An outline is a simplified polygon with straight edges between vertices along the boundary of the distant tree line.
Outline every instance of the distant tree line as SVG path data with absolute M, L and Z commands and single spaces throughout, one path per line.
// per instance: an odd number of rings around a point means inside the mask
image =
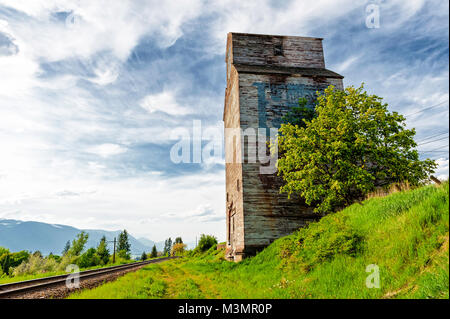
M 64 272 L 67 266 L 71 264 L 77 265 L 81 268 L 86 268 L 107 265 L 113 263 L 113 258 L 112 253 L 108 247 L 108 242 L 105 236 L 101 238 L 97 246 L 85 249 L 89 236 L 85 231 L 82 231 L 71 241 L 66 242 L 60 256 L 52 253 L 44 257 L 40 251 L 36 251 L 32 253 L 28 251 L 12 252 L 5 248 L 0 247 L 0 278 L 6 276 L 10 276 L 32 275 L 40 273 L 53 273 Z M 164 245 L 162 252 L 158 252 L 156 245 L 153 246 L 150 252 L 143 251 L 139 259 L 144 261 L 150 258 L 156 258 L 159 256 L 181 256 L 194 253 L 202 253 L 215 248 L 217 244 L 217 240 L 214 236 L 202 234 L 198 243 L 197 247 L 190 251 L 186 250 L 187 245 L 183 243 L 182 237 L 176 237 L 174 241 L 170 238 L 166 239 Z M 116 250 L 116 263 L 123 263 L 129 261 L 131 257 L 131 248 L 128 231 L 124 230 L 118 236 Z
M 114 259 L 111 252 L 108 248 L 107 240 L 105 236 L 101 238 L 97 246 L 85 249 L 89 236 L 85 231 L 82 231 L 71 241 L 66 242 L 60 256 L 51 253 L 44 258 L 39 250 L 33 253 L 27 251 L 11 252 L 6 248 L 0 247 L 0 277 L 5 276 L 14 276 L 34 274 L 45 272 L 59 272 L 64 271 L 69 264 L 73 264 L 77 265 L 81 268 L 86 268 L 111 264 Z M 121 263 L 128 262 L 131 257 L 131 246 L 129 240 L 129 236 L 126 229 L 119 234 L 117 244 L 117 255 L 115 259 L 116 263 Z

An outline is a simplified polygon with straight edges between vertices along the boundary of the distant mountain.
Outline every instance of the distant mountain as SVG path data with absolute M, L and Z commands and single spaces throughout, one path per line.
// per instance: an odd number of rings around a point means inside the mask
M 19 251 L 23 250 L 34 251 L 39 250 L 45 255 L 52 253 L 60 255 L 68 239 L 71 241 L 83 230 L 77 228 L 65 225 L 28 221 L 22 221 L 7 219 L 0 219 L 0 246 L 7 248 L 11 251 Z M 112 241 L 121 231 L 116 231 L 94 230 L 85 230 L 89 235 L 88 241 L 86 245 L 87 248 L 97 246 L 102 236 L 106 236 L 107 240 Z M 131 253 L 135 256 L 140 256 L 143 251 L 150 252 L 153 246 L 154 242 L 150 240 L 143 238 L 139 240 L 129 234 L 129 241 L 131 245 Z M 158 250 L 162 250 L 163 243 L 156 243 Z M 107 244 L 112 253 L 113 248 L 113 243 L 111 242 Z
M 143 237 L 136 239 L 143 244 L 149 247 L 153 247 L 153 245 L 157 244 L 153 241 Z
M 164 241 L 156 242 L 153 241 L 143 237 L 139 238 L 137 240 L 144 245 L 149 247 L 153 247 L 155 244 L 158 251 L 162 251 L 164 247 Z

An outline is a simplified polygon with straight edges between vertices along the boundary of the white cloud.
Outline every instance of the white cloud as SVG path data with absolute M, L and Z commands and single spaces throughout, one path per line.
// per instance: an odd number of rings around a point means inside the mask
M 99 85 L 105 85 L 110 84 L 116 81 L 119 75 L 119 62 L 114 59 L 100 59 L 96 66 L 92 68 L 96 77 L 88 78 L 88 80 Z
M 36 62 L 28 58 L 20 48 L 20 41 L 14 39 L 14 44 L 17 48 L 17 51 L 9 55 L 0 55 L 0 96 L 12 96 L 29 94 L 31 88 L 37 84 L 35 77 L 40 71 L 39 63 Z M 0 33 L 3 33 L 7 36 L 11 36 L 12 31 L 8 23 L 4 20 L 0 20 Z
M 179 105 L 176 100 L 175 96 L 175 92 L 171 91 L 165 91 L 156 94 L 148 95 L 140 101 L 140 106 L 146 110 L 150 113 L 158 112 L 163 112 L 175 116 L 180 115 L 184 115 L 188 114 L 192 112 L 190 108 L 183 106 Z
M 342 74 L 350 67 L 355 64 L 360 57 L 358 56 L 351 56 L 343 61 L 343 62 L 337 65 L 334 69 L 334 71 L 335 71 Z
M 79 163 L 67 162 L 39 168 L 39 174 L 27 169 L 22 174 L 12 173 L 2 179 L 0 185 L 3 200 L 0 200 L 0 218 L 7 218 L 23 220 L 37 220 L 50 223 L 66 224 L 81 228 L 102 228 L 110 230 L 126 227 L 134 235 L 145 235 L 154 240 L 162 240 L 170 236 L 174 237 L 180 235 L 192 242 L 196 234 L 211 233 L 223 238 L 225 228 L 222 221 L 224 214 L 224 172 L 211 174 L 180 176 L 172 178 L 150 173 L 134 178 L 117 179 L 109 169 L 103 168 L 108 179 L 91 173 Z M 176 212 L 176 218 L 164 218 L 170 212 Z
M 438 165 L 438 169 L 436 170 L 436 174 L 435 174 L 438 179 L 444 180 L 448 180 L 449 178 L 449 161 L 448 157 L 446 158 L 440 158 L 436 160 L 436 162 Z
M 180 116 L 193 114 L 211 117 L 213 112 L 221 113 L 224 94 L 212 92 L 210 96 L 183 95 L 181 91 L 199 85 L 193 81 L 195 74 L 187 82 L 172 69 L 170 78 L 165 77 L 166 65 L 175 61 L 161 57 L 154 76 L 161 76 L 161 85 L 170 80 L 178 88 L 144 96 L 149 92 L 132 89 L 142 98 L 139 105 L 125 99 L 114 85 L 127 76 L 134 82 L 133 72 L 123 66 L 138 43 L 144 38 L 160 48 L 170 48 L 186 31 L 193 30 L 202 35 L 199 43 L 207 48 L 195 52 L 204 59 L 225 54 L 226 32 L 241 32 L 317 36 L 325 37 L 324 45 L 339 31 L 329 26 L 336 21 L 355 32 L 355 37 L 366 37 L 367 33 L 357 33 L 358 22 L 347 20 L 350 13 L 361 12 L 361 28 L 364 28 L 364 6 L 369 2 L 346 0 L 288 1 L 284 2 L 223 0 L 213 2 L 195 1 L 90 1 L 48 0 L 44 1 L 0 0 L 0 4 L 17 9 L 1 15 L 0 31 L 12 41 L 15 49 L 0 57 L 0 140 L 3 149 L 0 158 L 0 217 L 37 220 L 86 228 L 116 229 L 125 227 L 135 234 L 158 240 L 185 234 L 193 240 L 196 234 L 205 233 L 224 235 L 224 207 L 225 179 L 224 172 L 210 173 L 209 168 L 224 161 L 219 158 L 211 158 L 202 164 L 205 169 L 203 173 L 167 178 L 163 172 L 149 170 L 138 177 L 124 177 L 107 165 L 115 156 L 131 150 L 134 144 L 167 144 L 170 130 L 180 125 Z M 371 51 L 362 47 L 358 54 L 338 54 L 332 70 L 344 73 L 346 84 L 366 82 L 368 88 L 376 88 L 378 95 L 386 97 L 392 109 L 410 113 L 448 98 L 448 66 L 439 72 L 430 72 L 426 68 L 439 60 L 434 55 L 406 66 L 398 66 L 388 61 L 377 62 L 377 50 Z M 443 33 L 443 22 L 448 21 L 448 2 L 431 2 L 433 15 L 426 14 L 420 26 L 407 24 L 423 10 L 425 1 L 380 1 L 382 15 L 381 28 L 373 31 L 388 37 L 398 34 L 399 30 L 418 29 L 410 33 L 422 38 Z M 444 114 L 427 113 L 407 121 L 423 132 L 434 129 L 449 118 Z M 51 78 L 42 77 L 45 63 L 53 63 L 70 68 L 66 74 L 52 74 Z M 344 41 L 357 41 L 361 38 L 347 39 L 339 35 L 342 42 L 324 50 L 327 58 L 332 50 L 340 51 L 348 44 Z M 448 155 L 439 161 L 437 176 L 448 175 Z M 57 12 L 72 13 L 76 19 L 66 22 L 56 17 Z M 94 160 L 77 157 L 86 155 L 81 150 L 100 156 Z M 213 67 L 213 72 L 223 70 L 224 64 Z M 93 82 L 96 92 L 86 89 Z M 152 118 L 156 125 L 147 125 Z M 410 101 L 410 106 L 399 102 Z M 152 93 L 159 87 L 150 87 Z M 221 76 L 217 72 L 210 77 Z
M 81 0 L 76 2 L 67 0 L 33 1 L 9 0 L 1 0 L 0 4 L 10 7 L 25 13 L 32 18 L 29 23 L 25 24 L 20 20 L 13 23 L 14 36 L 20 39 L 27 44 L 30 54 L 52 61 L 60 60 L 72 57 L 88 57 L 95 53 L 103 51 L 112 51 L 117 58 L 123 60 L 128 56 L 130 51 L 144 34 L 151 33 L 156 36 L 155 40 L 163 47 L 170 46 L 183 34 L 182 29 L 183 24 L 201 14 L 201 1 L 177 2 L 169 1 L 165 2 L 157 1 L 137 1 L 125 0 L 112 2 L 104 0 L 95 1 Z M 52 18 L 51 15 L 58 12 L 72 13 L 76 20 L 68 19 L 69 23 Z M 77 23 L 71 25 L 72 20 Z
M 127 151 L 127 148 L 121 146 L 116 144 L 106 143 L 104 144 L 98 145 L 91 147 L 86 150 L 87 152 L 95 154 L 105 158 L 108 157 L 124 153 Z

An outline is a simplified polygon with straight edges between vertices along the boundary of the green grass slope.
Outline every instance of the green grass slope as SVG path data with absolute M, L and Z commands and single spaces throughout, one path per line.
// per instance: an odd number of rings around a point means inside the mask
M 213 250 L 202 256 L 192 257 L 151 265 L 137 272 L 128 274 L 114 282 L 106 284 L 95 289 L 74 294 L 71 298 L 449 298 L 449 184 L 445 183 L 438 187 L 430 185 L 419 189 L 394 194 L 381 198 L 373 198 L 362 203 L 353 205 L 337 213 L 328 216 L 290 235 L 279 239 L 253 258 L 249 258 L 240 263 L 232 263 L 223 260 L 223 252 Z M 379 288 L 367 288 L 366 282 L 373 271 L 366 272 L 368 265 L 377 265 L 379 272 Z

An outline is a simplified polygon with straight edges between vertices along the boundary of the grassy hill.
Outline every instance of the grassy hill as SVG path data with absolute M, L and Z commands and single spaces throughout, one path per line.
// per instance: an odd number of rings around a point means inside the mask
M 362 203 L 353 205 L 337 213 L 328 216 L 291 235 L 279 239 L 259 254 L 240 263 L 232 263 L 223 260 L 223 251 L 212 250 L 201 256 L 187 258 L 149 266 L 135 273 L 128 274 L 116 281 L 91 290 L 75 294 L 71 298 L 449 298 L 449 184 L 445 183 L 439 187 L 430 185 L 419 189 L 393 194 L 386 197 L 373 198 Z M 372 273 L 365 270 L 368 265 L 378 265 L 380 280 L 380 288 L 366 288 L 366 278 Z

